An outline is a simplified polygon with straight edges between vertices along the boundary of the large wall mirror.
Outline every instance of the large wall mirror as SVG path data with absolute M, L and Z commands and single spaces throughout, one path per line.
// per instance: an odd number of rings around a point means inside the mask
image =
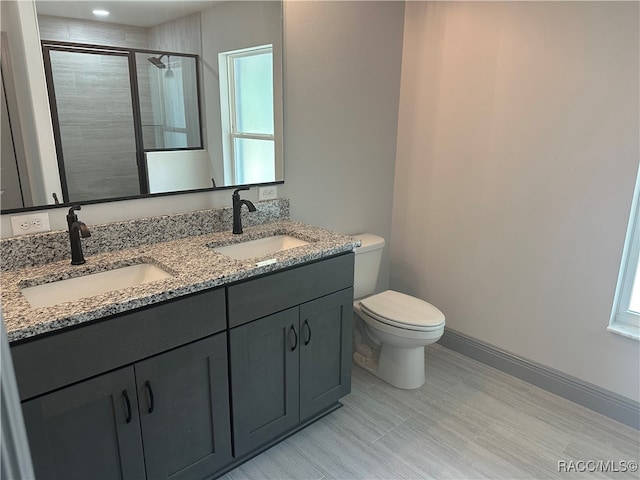
M 118 1 L 67 1 L 2 1 L 2 158 L 0 206 L 4 214 L 57 204 L 107 201 L 283 181 L 282 82 L 282 3 L 278 1 Z

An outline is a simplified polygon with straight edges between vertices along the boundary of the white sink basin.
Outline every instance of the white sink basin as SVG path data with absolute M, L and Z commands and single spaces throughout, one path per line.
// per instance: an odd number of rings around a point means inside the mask
M 217 247 L 214 248 L 214 251 L 238 260 L 248 259 L 249 258 L 260 257 L 281 251 L 309 244 L 309 242 L 287 235 L 278 235 L 234 244 Z
M 22 294 L 26 297 L 32 307 L 36 308 L 53 306 L 62 303 L 92 296 L 170 277 L 169 273 L 153 264 L 143 263 L 130 266 L 118 268 L 111 270 L 43 284 L 21 289 Z

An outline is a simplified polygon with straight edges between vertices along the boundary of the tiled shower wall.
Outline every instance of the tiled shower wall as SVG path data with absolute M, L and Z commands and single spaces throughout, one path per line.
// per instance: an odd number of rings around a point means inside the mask
M 70 201 L 81 201 L 102 198 L 130 196 L 140 194 L 136 157 L 136 152 L 128 60 L 127 56 L 101 55 L 72 52 L 51 51 L 51 55 L 59 124 L 61 133 L 67 185 Z

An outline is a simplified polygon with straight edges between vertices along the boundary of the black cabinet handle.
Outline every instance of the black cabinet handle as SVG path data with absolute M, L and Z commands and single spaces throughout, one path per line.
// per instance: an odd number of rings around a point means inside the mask
M 304 343 L 305 347 L 306 346 L 310 343 L 311 339 L 311 329 L 308 320 L 305 320 L 303 327 L 306 326 L 308 334 L 307 338 Z
M 294 334 L 295 342 L 293 346 L 289 349 L 293 352 L 297 347 L 298 343 L 298 335 L 297 333 L 294 325 L 291 325 L 291 328 Z
M 126 389 L 122 391 L 122 394 L 126 403 L 127 411 L 127 415 L 126 420 L 125 420 L 127 424 L 131 423 L 132 419 L 132 413 L 131 406 L 127 390 Z
M 149 405 L 148 412 L 149 414 L 153 413 L 154 409 L 154 404 L 155 406 L 153 391 L 151 386 L 150 381 L 147 380 L 145 383 L 145 386 L 147 390 L 149 398 Z

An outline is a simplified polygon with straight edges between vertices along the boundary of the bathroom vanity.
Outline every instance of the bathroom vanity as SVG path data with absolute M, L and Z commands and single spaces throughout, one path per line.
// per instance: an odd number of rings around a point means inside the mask
M 173 273 L 170 278 L 82 300 L 31 311 L 38 325 L 26 325 L 27 308 L 16 294 L 27 275 L 39 279 L 44 271 L 57 271 L 56 278 L 72 275 L 62 262 L 3 273 L 3 302 L 7 305 L 7 329 L 37 478 L 170 478 L 174 479 L 215 478 L 339 406 L 338 400 L 350 391 L 352 296 L 355 239 L 292 222 L 283 221 L 251 228 L 244 239 L 268 237 L 284 232 L 309 243 L 260 258 L 233 259 L 216 252 L 212 246 L 241 240 L 221 232 L 135 248 L 87 258 L 90 270 L 101 269 L 105 261 L 151 259 Z M 195 254 L 193 262 L 184 262 L 185 244 Z

